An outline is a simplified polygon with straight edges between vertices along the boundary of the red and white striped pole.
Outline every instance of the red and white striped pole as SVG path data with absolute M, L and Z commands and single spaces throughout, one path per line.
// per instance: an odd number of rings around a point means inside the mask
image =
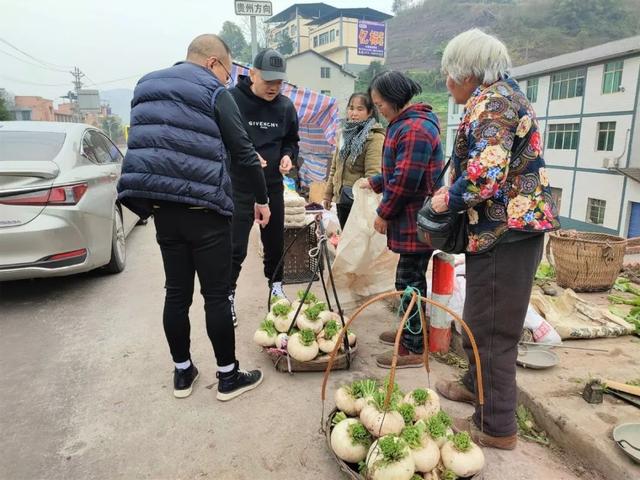
M 453 292 L 455 275 L 455 259 L 453 255 L 442 252 L 438 252 L 433 258 L 432 281 L 432 292 L 431 299 L 447 307 Z M 449 351 L 451 336 L 451 318 L 449 314 L 443 310 L 432 305 L 431 308 L 431 317 L 429 331 L 429 351 L 432 353 L 445 353 Z

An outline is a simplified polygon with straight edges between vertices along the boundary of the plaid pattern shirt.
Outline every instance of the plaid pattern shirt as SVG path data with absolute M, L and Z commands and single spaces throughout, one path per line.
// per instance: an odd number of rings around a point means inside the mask
M 428 195 L 432 194 L 436 186 L 435 182 L 444 165 L 443 158 L 443 151 L 440 140 L 438 119 L 429 106 L 424 104 L 416 104 L 409 107 L 390 123 L 388 127 L 383 150 L 382 173 L 370 178 L 370 185 L 375 192 L 384 194 L 377 210 L 378 215 L 388 222 L 387 241 L 389 249 L 397 253 L 417 253 L 431 251 L 429 247 L 419 242 L 417 236 L 417 214 Z

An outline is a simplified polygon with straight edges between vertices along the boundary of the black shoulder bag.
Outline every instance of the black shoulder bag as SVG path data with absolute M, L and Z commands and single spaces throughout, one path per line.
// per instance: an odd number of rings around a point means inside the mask
M 418 239 L 419 241 L 445 253 L 456 254 L 465 252 L 468 240 L 468 217 L 466 211 L 458 212 L 447 211 L 440 213 L 435 212 L 431 205 L 432 195 L 429 195 L 417 215 Z M 519 158 L 529 143 L 531 131 L 519 142 L 514 141 L 510 163 Z M 450 158 L 434 184 L 438 185 L 451 164 Z

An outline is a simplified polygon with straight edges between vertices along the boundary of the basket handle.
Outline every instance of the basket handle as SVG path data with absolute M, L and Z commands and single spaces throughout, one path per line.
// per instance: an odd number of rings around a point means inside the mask
M 551 267 L 555 268 L 555 266 L 552 258 L 551 245 L 551 237 L 547 238 L 547 243 L 545 249 L 546 250 L 545 254 L 547 261 Z
M 427 298 L 417 295 L 414 291 L 411 301 L 399 326 L 396 335 L 388 390 L 385 399 L 385 407 L 387 406 L 390 399 L 393 387 L 397 362 L 398 352 L 402 330 L 407 319 L 414 305 L 419 301 L 441 309 L 445 311 L 461 324 L 468 336 L 470 341 L 476 365 L 478 405 L 483 406 L 484 402 L 483 379 L 479 353 L 475 339 L 469 327 L 459 315 L 447 306 Z M 321 399 L 323 403 L 323 408 L 326 400 L 326 389 L 329 377 L 344 335 L 351 324 L 362 312 L 372 304 L 387 298 L 399 297 L 405 293 L 401 291 L 395 291 L 378 295 L 369 300 L 357 309 L 340 332 L 336 345 L 331 353 L 324 373 L 321 394 Z M 422 314 L 421 319 L 423 330 L 423 342 L 425 346 L 423 354 L 425 368 L 429 373 L 427 339 L 426 320 Z

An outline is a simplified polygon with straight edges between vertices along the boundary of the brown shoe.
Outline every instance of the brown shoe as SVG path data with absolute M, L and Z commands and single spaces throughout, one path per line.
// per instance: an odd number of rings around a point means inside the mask
M 437 392 L 444 397 L 452 401 L 468 403 L 475 406 L 475 395 L 463 385 L 456 381 L 447 381 L 441 380 L 436 382 L 435 387 Z
M 414 353 L 409 351 L 400 344 L 396 367 L 397 369 L 406 368 L 418 368 L 424 365 L 423 355 Z M 381 368 L 390 369 L 392 365 L 393 350 L 390 350 L 377 356 L 376 361 L 377 366 Z
M 379 337 L 379 341 L 384 344 L 393 346 L 395 343 L 396 331 L 390 330 L 389 331 L 385 331 L 380 334 Z
M 452 429 L 457 433 L 465 431 L 470 434 L 473 441 L 477 444 L 483 447 L 505 450 L 514 450 L 517 445 L 517 434 L 501 437 L 497 437 L 489 435 L 483 432 L 476 426 L 471 417 L 469 418 L 452 418 Z

